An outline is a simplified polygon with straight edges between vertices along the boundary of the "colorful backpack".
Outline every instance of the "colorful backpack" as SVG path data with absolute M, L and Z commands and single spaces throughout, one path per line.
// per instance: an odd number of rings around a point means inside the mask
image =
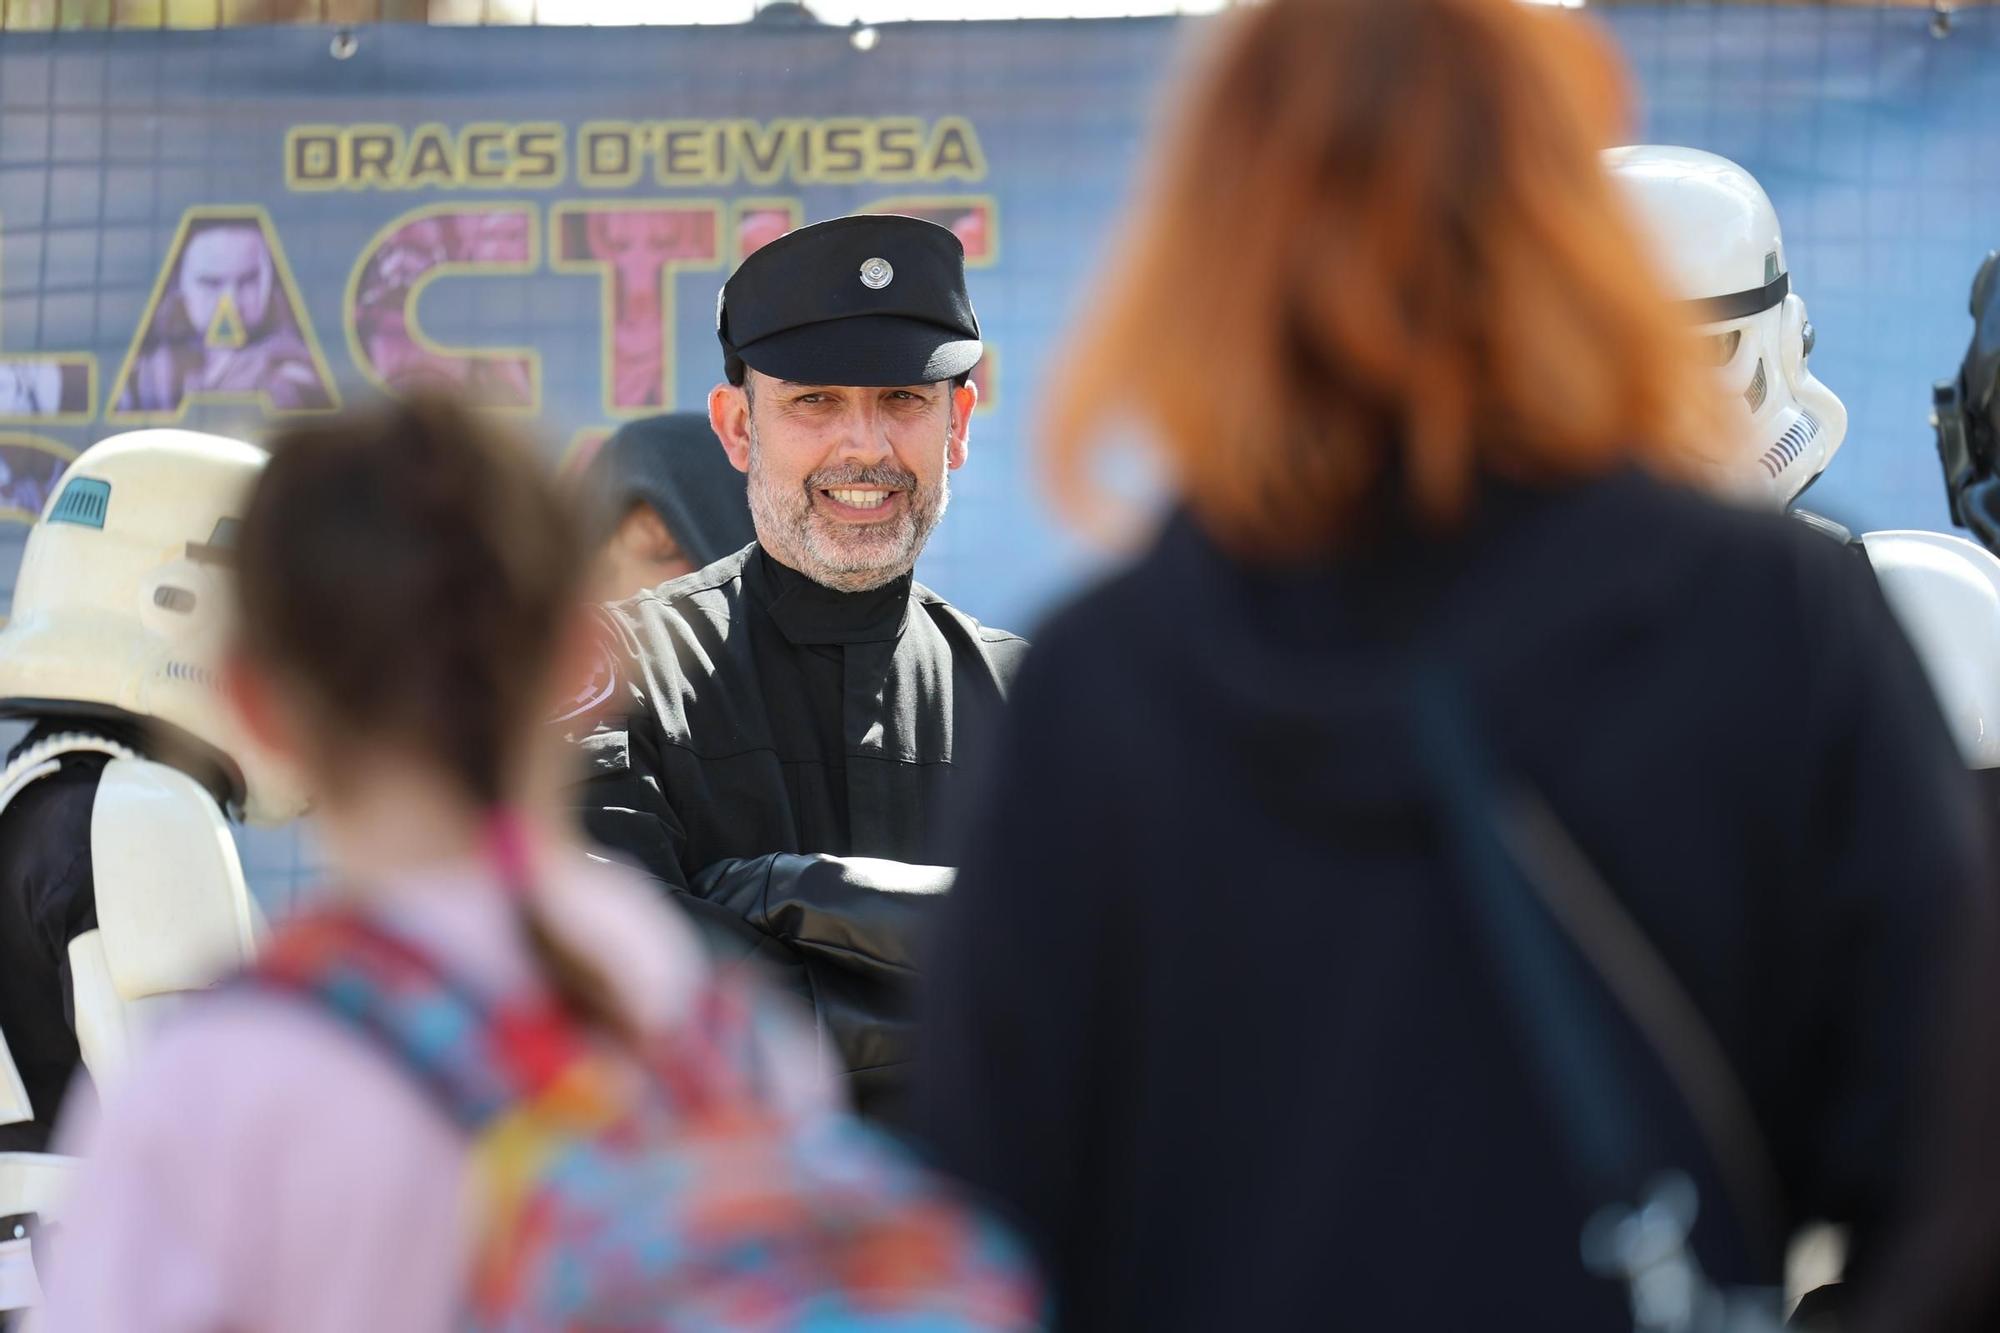
M 1008 1234 L 949 1196 L 893 1143 L 848 1115 L 785 1116 L 756 1095 L 768 1023 L 750 986 L 722 978 L 709 983 L 687 1032 L 640 1062 L 574 1021 L 542 995 L 495 1002 L 452 980 L 415 946 L 353 914 L 331 913 L 306 918 L 282 930 L 248 976 L 250 984 L 307 998 L 388 1049 L 466 1128 L 483 1206 L 463 1327 L 483 1333 L 620 1330 L 683 1333 L 879 1330 L 900 1333 L 949 1333 L 1040 1328 L 1042 1307 L 1027 1262 Z

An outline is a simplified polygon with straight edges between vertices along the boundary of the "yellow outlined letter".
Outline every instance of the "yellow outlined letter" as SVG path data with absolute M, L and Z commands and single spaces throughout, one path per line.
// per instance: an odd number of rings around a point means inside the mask
M 539 215 L 530 203 L 459 202 L 421 206 L 399 216 L 376 233 L 357 260 L 346 291 L 345 324 L 350 352 L 360 373 L 388 393 L 442 383 L 465 391 L 485 407 L 533 414 L 540 406 L 541 361 L 538 351 L 528 347 L 452 347 L 427 336 L 418 319 L 421 297 L 433 280 L 461 276 L 519 276 L 534 272 L 539 262 Z

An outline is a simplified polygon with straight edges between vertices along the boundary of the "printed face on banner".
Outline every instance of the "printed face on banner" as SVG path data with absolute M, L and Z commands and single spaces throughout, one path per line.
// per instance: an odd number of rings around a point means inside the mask
M 115 396 L 118 415 L 176 415 L 193 400 L 205 398 L 256 402 L 273 412 L 326 410 L 335 404 L 329 378 L 298 309 L 291 283 L 284 278 L 269 222 L 259 210 L 190 215 L 180 230 L 133 355 L 129 356 Z
M 191 325 L 202 333 L 205 343 L 240 341 L 242 336 L 218 329 L 218 320 L 232 314 L 240 326 L 261 326 L 270 304 L 273 264 L 260 232 L 252 225 L 220 225 L 193 234 L 184 251 L 177 287 Z

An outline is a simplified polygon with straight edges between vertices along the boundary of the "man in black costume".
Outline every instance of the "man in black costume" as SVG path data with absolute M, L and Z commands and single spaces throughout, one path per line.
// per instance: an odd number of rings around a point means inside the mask
M 750 255 L 725 286 L 717 317 L 727 380 L 710 393 L 710 421 L 731 463 L 746 475 L 757 540 L 735 555 L 611 609 L 615 643 L 569 722 L 588 755 L 585 822 L 596 838 L 658 876 L 730 949 L 765 957 L 811 1000 L 866 1112 L 892 1114 L 910 1052 L 908 1001 L 916 930 L 953 872 L 928 862 L 965 780 L 963 770 L 1026 650 L 1019 637 L 985 628 L 912 579 L 913 565 L 947 504 L 949 473 L 965 463 L 976 390 L 967 377 L 984 350 L 964 282 L 964 250 L 949 229 L 906 217 L 852 217 L 802 228 Z

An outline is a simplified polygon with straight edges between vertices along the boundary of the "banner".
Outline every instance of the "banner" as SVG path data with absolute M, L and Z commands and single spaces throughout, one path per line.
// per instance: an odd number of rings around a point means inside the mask
M 719 285 L 741 257 L 801 223 L 858 212 L 912 213 L 952 228 L 964 243 L 988 347 L 970 460 L 922 572 L 957 601 L 1000 624 L 1022 624 L 1061 578 L 1067 547 L 1044 518 L 1027 469 L 1026 440 L 1038 366 L 1090 278 L 1094 252 L 1136 156 L 1143 108 L 1175 42 L 1172 22 L 891 25 L 867 51 L 835 28 L 527 29 L 366 28 L 344 59 L 321 28 L 11 36 L 0 51 L 0 511 L 13 546 L 72 452 L 115 430 L 182 425 L 254 437 L 369 394 L 431 384 L 459 388 L 539 429 L 552 451 L 582 455 L 625 419 L 702 406 L 722 367 L 713 321 Z
M 73 451 L 114 430 L 177 424 L 260 437 L 279 423 L 410 384 L 458 385 L 536 426 L 553 452 L 586 449 L 624 419 L 701 405 L 721 370 L 712 321 L 718 285 L 741 257 L 798 223 L 869 210 L 916 213 L 951 227 L 964 240 L 989 351 L 968 465 L 920 573 L 956 602 L 993 623 L 1024 630 L 1078 571 L 1078 551 L 1053 525 L 1033 478 L 1033 411 L 1045 363 L 1099 273 L 1155 102 L 1171 99 L 1182 37 L 1199 42 L 1206 19 L 883 25 L 871 46 L 836 28 L 363 28 L 345 59 L 325 28 L 10 35 L 0 51 L 0 521 L 0 589 L 24 529 Z M 2000 14 L 1970 11 L 1939 41 L 1920 10 L 1660 6 L 1606 11 L 1644 91 L 1644 137 L 1722 151 L 1759 173 L 1783 216 L 1794 277 L 1819 333 L 1814 368 L 1848 402 L 1854 427 L 1813 501 L 1859 526 L 1941 526 L 1945 507 L 1924 422 L 1930 381 L 1954 368 L 1966 335 L 1965 288 L 1980 254 L 2000 241 L 2000 186 L 1990 178 L 1991 107 L 2000 103 Z

